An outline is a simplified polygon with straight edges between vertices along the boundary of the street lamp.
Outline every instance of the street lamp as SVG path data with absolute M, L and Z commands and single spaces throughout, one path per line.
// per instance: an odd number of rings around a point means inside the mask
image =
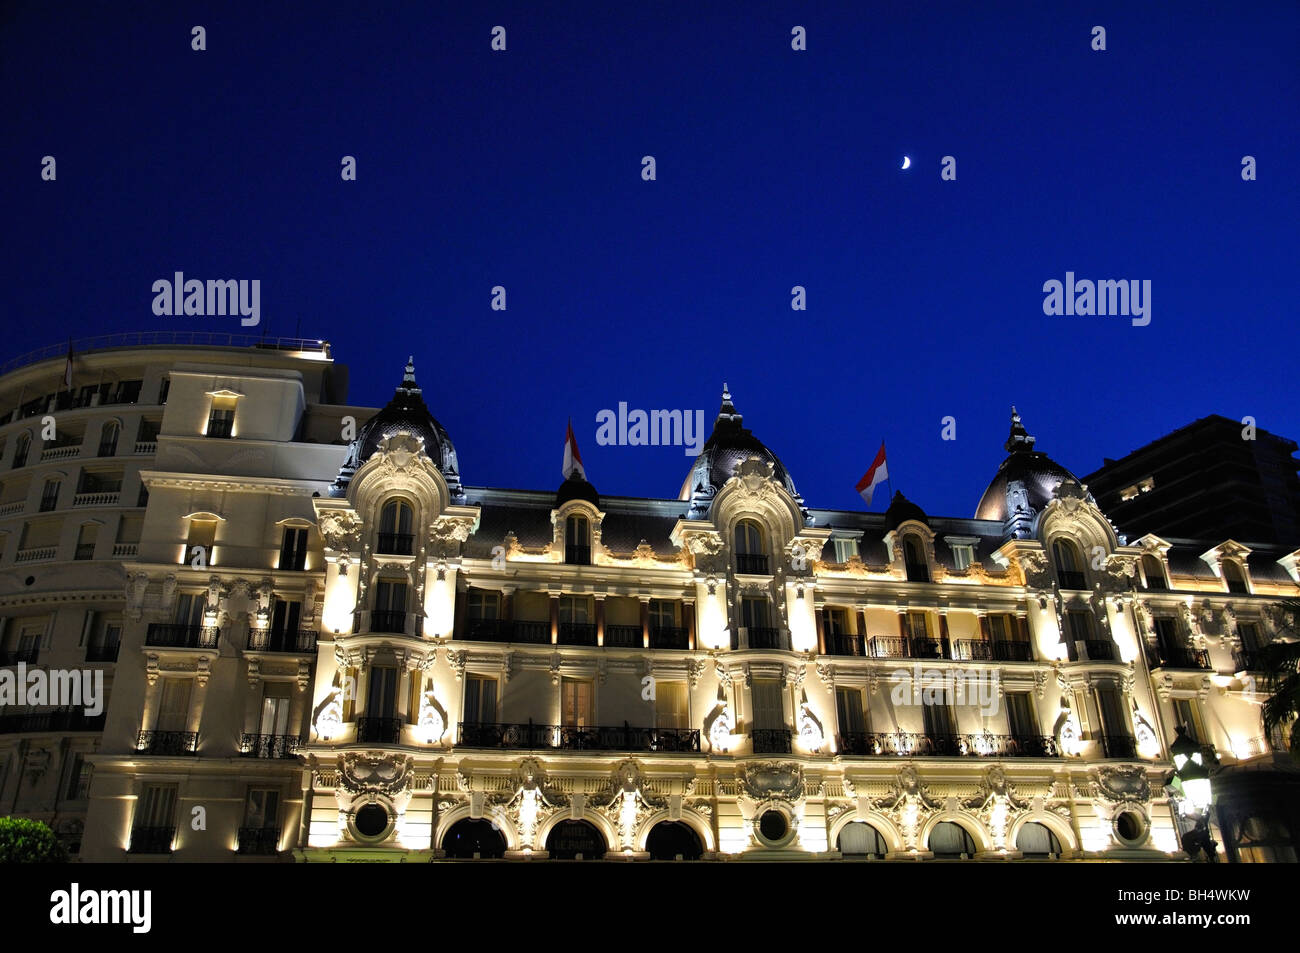
M 1181 836 L 1182 848 L 1193 858 L 1203 850 L 1209 862 L 1215 862 L 1217 844 L 1211 837 L 1208 825 L 1212 794 L 1209 766 L 1206 762 L 1202 747 L 1187 736 L 1186 728 L 1180 724 L 1176 729 L 1176 739 L 1168 748 L 1176 768 L 1167 785 L 1181 800 L 1181 811 L 1187 819 L 1194 822 L 1191 830 Z

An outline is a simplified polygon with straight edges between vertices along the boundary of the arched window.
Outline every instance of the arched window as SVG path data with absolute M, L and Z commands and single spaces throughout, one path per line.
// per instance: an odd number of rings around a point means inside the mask
M 1066 539 L 1056 539 L 1051 546 L 1057 572 L 1060 588 L 1070 590 L 1085 590 L 1087 586 L 1082 568 L 1083 562 L 1077 546 L 1073 541 Z
M 546 847 L 551 859 L 570 860 L 602 860 L 607 850 L 605 839 L 598 829 L 588 822 L 579 820 L 565 820 L 555 825 L 547 836 Z
M 119 424 L 115 421 L 109 421 L 103 425 L 101 432 L 101 438 L 98 450 L 98 457 L 110 457 L 116 454 L 120 430 Z
M 1247 594 L 1248 589 L 1245 577 L 1240 566 L 1233 560 L 1223 560 L 1222 565 L 1223 576 L 1229 592 Z
M 699 860 L 703 852 L 703 846 L 697 833 L 688 825 L 682 822 L 661 821 L 652 828 L 646 840 L 646 849 L 650 854 L 652 860 Z
M 1141 561 L 1146 580 L 1147 590 L 1167 591 L 1168 587 L 1160 560 L 1154 555 L 1148 554 L 1143 556 Z
M 410 555 L 414 552 L 413 511 L 409 503 L 402 500 L 390 500 L 382 507 L 377 552 L 385 554 Z
M 841 830 L 838 839 L 838 848 L 844 856 L 867 856 L 883 859 L 888 851 L 884 839 L 874 827 L 864 822 L 856 821 L 848 824 Z
M 18 437 L 16 441 L 14 458 L 12 466 L 16 469 L 25 466 L 30 448 L 31 440 L 31 436 L 29 432 L 23 432 Z
M 503 858 L 507 847 L 506 840 L 495 824 L 485 819 L 472 819 L 466 818 L 452 825 L 444 836 L 442 845 L 447 857 L 461 859 Z
M 737 523 L 735 531 L 736 572 L 762 575 L 768 573 L 768 558 L 764 544 L 762 529 L 756 521 L 746 519 Z
M 591 561 L 591 551 L 588 519 L 580 515 L 570 515 L 565 522 L 565 562 L 569 564 L 584 565 L 589 565 Z
M 936 858 L 967 859 L 973 857 L 976 851 L 973 839 L 965 828 L 955 822 L 941 822 L 935 827 L 930 836 L 928 846 Z
M 1062 852 L 1059 840 L 1051 829 L 1045 825 L 1037 822 L 1028 822 L 1021 827 L 1016 839 L 1016 848 L 1027 858 L 1037 858 L 1060 857 Z
M 907 581 L 930 582 L 930 577 L 928 565 L 920 539 L 914 535 L 906 535 L 904 539 L 904 557 Z

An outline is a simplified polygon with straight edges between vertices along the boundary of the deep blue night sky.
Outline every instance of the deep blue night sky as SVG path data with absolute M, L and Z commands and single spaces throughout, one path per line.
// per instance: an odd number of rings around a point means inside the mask
M 691 462 L 680 448 L 596 447 L 595 414 L 603 408 L 703 408 L 711 425 L 724 379 L 753 430 L 781 456 L 810 506 L 862 508 L 853 488 L 885 437 L 894 484 L 935 515 L 969 516 L 1000 460 L 1012 402 L 1043 449 L 1080 475 L 1206 413 L 1256 417 L 1261 427 L 1300 439 L 1294 388 L 1300 170 L 1300 5 L 1293 3 L 905 3 L 324 4 L 7 4 L 0 8 L 0 198 L 4 211 L 4 358 L 66 337 L 176 327 L 241 332 L 237 318 L 154 317 L 151 283 L 180 269 L 189 277 L 261 279 L 263 324 L 253 333 L 327 338 L 352 372 L 352 403 L 385 403 L 410 352 L 430 406 L 454 438 L 467 484 L 551 489 L 558 485 L 566 418 L 572 417 L 591 481 L 605 494 L 674 497 Z M 1042 282 L 1077 277 L 1150 279 L 1152 322 L 1136 328 L 1124 317 L 1044 316 Z M 1241 181 L 1241 156 L 1257 157 L 1259 181 Z M 507 287 L 508 312 L 489 309 L 492 286 Z M 508 52 L 488 49 L 495 24 L 507 27 Z M 357 157 L 358 181 L 340 180 L 341 156 Z M 956 156 L 957 181 L 939 180 L 941 156 Z M 790 50 L 794 24 L 808 28 L 808 51 Z M 808 311 L 790 310 L 793 285 L 807 287 Z M 207 51 L 190 50 L 192 25 L 207 28 Z M 656 157 L 658 181 L 642 182 L 640 158 Z M 1105 26 L 1108 51 L 1090 50 L 1090 29 Z M 944 415 L 957 418 L 957 441 L 939 439 Z M 45 154 L 57 157 L 57 181 L 39 178 Z

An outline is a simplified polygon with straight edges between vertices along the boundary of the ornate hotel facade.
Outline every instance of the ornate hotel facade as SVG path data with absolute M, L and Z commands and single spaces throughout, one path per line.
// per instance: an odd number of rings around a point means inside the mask
M 571 476 L 555 492 L 505 490 L 464 483 L 452 438 L 430 412 L 409 362 L 390 403 L 380 410 L 345 406 L 346 374 L 322 342 L 204 345 L 189 341 L 82 350 L 74 376 L 109 381 L 62 396 L 63 354 L 30 361 L 0 377 L 0 472 L 2 663 L 105 670 L 109 698 L 104 717 L 40 710 L 0 715 L 0 810 L 50 821 L 90 861 L 308 861 L 480 859 L 1170 859 L 1184 857 L 1166 784 L 1176 724 L 1231 764 L 1269 757 L 1252 676 L 1258 650 L 1280 632 L 1279 601 L 1299 596 L 1300 552 L 1227 540 L 1124 539 L 1076 478 L 1040 451 L 1015 415 L 1004 460 L 971 518 L 934 518 L 898 494 L 884 514 L 809 508 L 780 459 L 750 431 L 726 393 L 710 438 L 673 499 L 614 498 Z M 40 449 L 41 422 L 53 417 L 58 435 Z

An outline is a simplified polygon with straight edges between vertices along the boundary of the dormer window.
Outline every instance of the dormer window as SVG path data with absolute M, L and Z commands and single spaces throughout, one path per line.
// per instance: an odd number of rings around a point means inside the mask
M 859 555 L 857 540 L 852 538 L 836 538 L 831 541 L 833 546 L 834 556 L 836 564 L 843 564 L 847 563 L 854 557 Z
M 1160 559 L 1154 555 L 1146 554 L 1141 558 L 1141 564 L 1146 580 L 1146 589 L 1153 591 L 1166 591 L 1168 586 Z
M 1249 591 L 1245 577 L 1240 566 L 1235 560 L 1225 559 L 1222 563 L 1223 577 L 1227 586 L 1227 591 L 1233 593 L 1248 594 Z
M 565 563 L 576 565 L 590 565 L 591 559 L 590 532 L 590 524 L 586 517 L 578 515 L 571 515 L 566 518 L 565 525 Z
M 905 568 L 907 581 L 916 582 L 931 582 L 928 564 L 919 538 L 913 535 L 906 535 L 903 542 Z
M 1082 558 L 1076 545 L 1072 541 L 1065 539 L 1056 539 L 1052 545 L 1052 552 L 1056 567 L 1060 588 L 1068 590 L 1083 590 L 1087 588 L 1084 574 L 1082 570 Z
M 408 502 L 401 500 L 390 500 L 382 507 L 378 538 L 378 552 L 383 554 L 410 555 L 414 553 L 413 510 Z
M 736 526 L 735 535 L 736 571 L 743 574 L 765 575 L 768 571 L 768 558 L 764 543 L 762 530 L 758 523 L 752 520 L 742 520 Z
M 952 549 L 954 568 L 959 571 L 964 571 L 970 568 L 974 561 L 974 548 L 972 544 L 953 544 Z

